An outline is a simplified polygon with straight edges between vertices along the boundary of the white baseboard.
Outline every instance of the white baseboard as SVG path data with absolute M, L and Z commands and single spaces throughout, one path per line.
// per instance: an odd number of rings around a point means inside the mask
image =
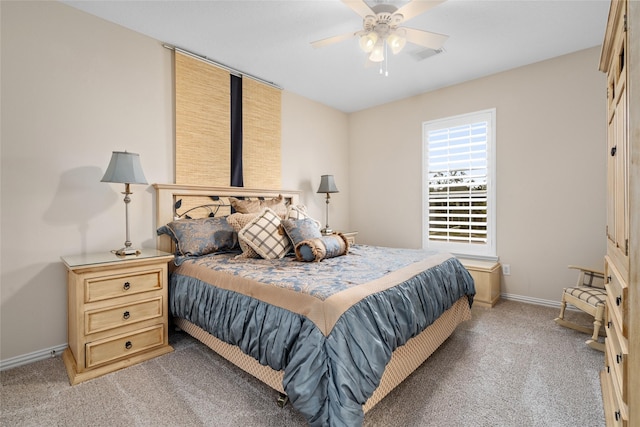
M 531 304 L 540 305 L 555 308 L 560 308 L 560 301 L 552 300 L 548 300 L 531 297 L 513 294 L 501 293 L 501 298 L 508 300 L 518 301 Z M 571 309 L 568 305 L 566 309 Z
M 65 343 L 60 345 L 36 351 L 4 360 L 0 360 L 0 371 L 6 370 L 31 363 L 53 357 L 60 356 L 64 350 L 69 346 Z

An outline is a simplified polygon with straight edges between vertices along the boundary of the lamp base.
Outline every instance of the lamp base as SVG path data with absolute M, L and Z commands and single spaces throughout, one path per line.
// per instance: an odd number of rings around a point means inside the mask
M 325 236 L 333 234 L 333 230 L 327 227 L 324 228 L 320 230 L 321 234 Z
M 140 250 L 131 248 L 132 247 L 125 247 L 118 250 L 115 250 L 114 253 L 118 256 L 123 256 L 138 255 L 142 252 Z

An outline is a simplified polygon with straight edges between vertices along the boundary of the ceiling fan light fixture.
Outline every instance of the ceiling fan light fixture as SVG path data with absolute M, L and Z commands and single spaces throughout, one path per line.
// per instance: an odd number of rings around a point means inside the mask
M 360 37 L 359 43 L 360 47 L 363 51 L 367 53 L 372 52 L 378 40 L 378 36 L 374 31 L 369 31 Z
M 375 45 L 368 59 L 372 62 L 382 62 L 384 59 L 384 43 L 382 39 L 379 39 Z
M 406 44 L 406 39 L 404 31 L 400 32 L 400 30 L 388 35 L 387 42 L 392 51 L 394 55 L 400 53 Z

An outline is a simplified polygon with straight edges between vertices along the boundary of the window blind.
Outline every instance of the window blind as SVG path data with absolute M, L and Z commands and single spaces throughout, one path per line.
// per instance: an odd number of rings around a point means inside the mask
M 426 123 L 424 128 L 425 160 L 425 218 L 427 246 L 439 247 L 459 253 L 477 253 L 493 255 L 493 214 L 492 203 L 493 193 L 492 184 L 493 164 L 491 155 L 493 142 L 493 114 L 495 109 Z M 487 246 L 489 249 L 469 249 L 470 246 Z

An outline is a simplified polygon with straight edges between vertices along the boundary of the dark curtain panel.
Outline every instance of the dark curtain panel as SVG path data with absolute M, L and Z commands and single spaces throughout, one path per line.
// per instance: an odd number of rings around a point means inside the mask
M 243 137 L 243 121 L 242 98 L 242 78 L 234 75 L 230 75 L 231 95 L 231 174 L 231 179 L 230 186 L 243 187 L 243 166 L 242 159 L 243 155 L 242 151 Z

